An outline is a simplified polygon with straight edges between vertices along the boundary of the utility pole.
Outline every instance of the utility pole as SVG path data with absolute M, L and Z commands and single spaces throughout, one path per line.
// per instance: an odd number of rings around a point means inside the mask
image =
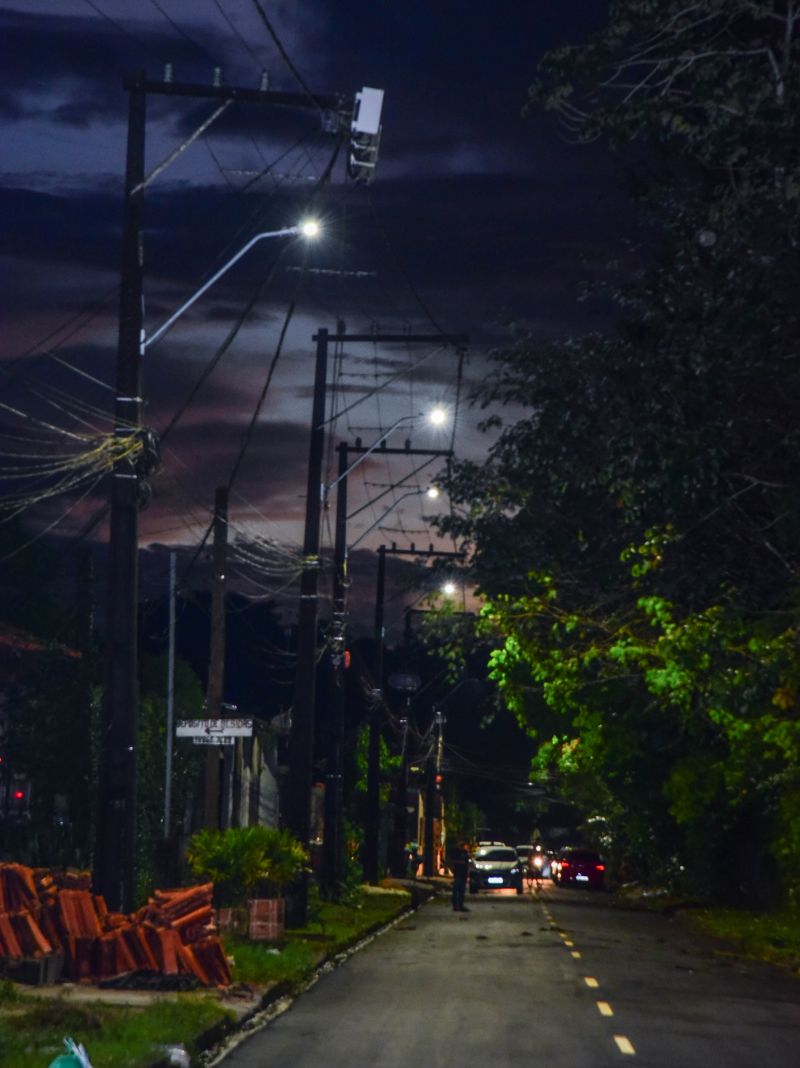
M 129 104 L 122 246 L 114 433 L 121 457 L 114 464 L 110 492 L 109 579 L 103 719 L 98 779 L 97 816 L 93 869 L 94 891 L 104 897 L 112 910 L 131 911 L 134 905 L 136 825 L 138 702 L 138 518 L 142 481 L 155 457 L 154 435 L 141 429 L 141 362 L 144 351 L 142 219 L 145 187 L 195 139 L 190 138 L 146 179 L 144 174 L 147 94 L 216 99 L 223 103 L 201 129 L 200 133 L 233 101 L 293 108 L 316 108 L 329 117 L 327 128 L 333 133 L 339 131 L 345 112 L 343 97 L 268 91 L 265 80 L 259 90 L 224 86 L 216 75 L 213 87 L 173 82 L 169 69 L 163 81 L 148 80 L 143 72 L 123 81 Z M 367 136 L 354 122 L 350 138 Z M 374 105 L 368 112 L 376 123 L 375 110 Z
M 348 445 L 342 442 L 338 446 L 338 469 L 334 556 L 333 619 L 333 661 L 335 681 L 329 732 L 326 776 L 322 884 L 323 893 L 334 898 L 343 876 L 343 754 L 345 703 L 345 687 L 344 662 L 346 650 L 345 620 L 346 616 L 345 601 L 347 574 L 346 532 L 347 510 L 347 483 Z
M 410 694 L 406 694 L 406 713 L 400 718 L 401 736 L 401 761 L 399 773 L 395 786 L 395 815 L 392 846 L 390 852 L 390 870 L 394 876 L 402 877 L 407 871 L 405 846 L 407 838 L 408 755 L 408 738 Z
M 332 657 L 335 674 L 335 688 L 332 708 L 327 759 L 324 848 L 321 882 L 326 892 L 333 895 L 343 869 L 342 795 L 344 702 L 345 698 L 344 669 L 347 570 L 348 564 L 347 519 L 347 476 L 354 465 L 348 464 L 351 452 L 362 458 L 370 454 L 438 457 L 451 457 L 451 450 L 412 449 L 409 443 L 404 448 L 388 448 L 384 440 L 377 446 L 364 447 L 358 438 L 354 446 L 341 441 L 337 448 L 339 456 L 338 474 L 334 484 L 337 489 L 337 500 L 334 549 L 333 640 L 334 649 Z M 379 817 L 379 739 L 373 726 L 375 707 L 370 711 L 370 742 L 371 752 L 368 793 L 371 799 L 368 803 L 368 823 L 364 853 L 365 870 L 374 874 L 373 881 L 377 881 Z M 381 694 L 382 664 L 375 662 L 374 669 L 378 698 Z M 383 580 L 379 575 L 377 608 L 383 597 Z M 375 624 L 382 636 L 383 624 L 381 620 Z
M 383 701 L 384 593 L 386 546 L 380 545 L 378 552 L 377 591 L 375 612 L 373 654 L 374 687 L 371 695 L 368 739 L 367 808 L 364 832 L 364 874 L 366 882 L 377 885 L 379 874 L 380 801 L 380 748 Z
M 435 874 L 433 833 L 434 827 L 435 808 L 440 801 L 439 783 L 441 776 L 443 745 L 443 715 L 438 706 L 434 706 L 434 723 L 436 731 L 436 741 L 432 744 L 427 758 L 425 804 L 424 829 L 423 874 L 429 878 Z
M 287 821 L 289 828 L 304 846 L 308 845 L 310 833 L 310 793 L 312 785 L 317 649 L 318 591 L 321 503 L 330 489 L 342 483 L 354 465 L 345 468 L 331 486 L 325 487 L 322 482 L 322 462 L 324 447 L 326 384 L 328 344 L 360 343 L 449 344 L 464 347 L 468 342 L 466 336 L 390 334 L 349 334 L 342 332 L 332 334 L 321 328 L 312 339 L 317 342 L 317 350 L 309 456 L 303 560 L 298 621 L 294 711 L 290 738 L 288 802 Z M 307 917 L 308 879 L 303 875 L 288 903 L 291 925 L 304 927 Z M 374 450 L 375 445 L 366 448 L 357 447 L 363 458 Z M 344 519 L 339 530 L 344 534 Z M 346 537 L 343 550 L 346 558 Z
M 322 479 L 325 427 L 325 404 L 328 348 L 328 330 L 320 329 L 315 337 L 317 345 L 307 483 L 306 508 L 297 639 L 295 694 L 289 752 L 288 826 L 304 847 L 308 846 L 310 835 L 310 793 L 312 783 L 317 651 L 318 592 L 321 505 L 323 489 Z M 292 926 L 306 926 L 308 878 L 305 872 L 300 879 L 300 884 L 288 903 L 292 914 L 289 920 Z
M 224 696 L 224 683 L 226 640 L 226 570 L 228 527 L 228 489 L 226 485 L 216 489 L 213 525 L 213 546 L 211 592 L 210 636 L 206 707 L 208 717 L 212 719 L 220 718 Z M 223 829 L 224 821 L 221 806 L 221 781 L 222 747 L 208 746 L 206 756 L 204 782 L 204 827 L 211 829 Z
M 146 100 L 142 74 L 129 85 L 129 105 L 116 376 L 115 439 L 125 456 L 115 462 L 111 482 L 108 607 L 106 626 L 106 667 L 94 861 L 94 891 L 105 898 L 111 910 L 131 911 L 134 905 L 137 769 L 138 685 L 138 522 L 140 478 L 133 450 L 124 448 L 126 440 L 136 438 L 141 424 L 141 362 L 143 333 L 141 219 L 143 197 L 140 187 L 144 177 Z
M 435 780 L 436 773 L 429 757 L 426 769 L 424 842 L 423 863 L 423 871 L 426 876 L 433 875 L 433 848 L 432 844 L 433 822 L 433 809 L 438 793 Z M 425 549 L 417 549 L 413 542 L 408 549 L 399 548 L 393 543 L 388 551 L 396 555 L 420 556 L 457 559 L 464 559 L 464 553 L 444 550 L 435 550 L 432 545 Z M 410 633 L 409 626 L 410 614 L 413 609 L 406 609 L 406 628 L 405 639 L 407 643 Z M 439 746 L 441 746 L 441 724 L 439 724 Z M 405 824 L 405 811 L 402 814 L 403 828 Z M 434 708 L 435 716 L 441 716 Z M 441 750 L 438 760 L 441 764 Z M 396 830 L 399 838 L 401 832 Z
M 163 834 L 165 841 L 169 838 L 171 826 L 172 775 L 174 734 L 175 649 L 176 607 L 176 551 L 171 551 L 169 557 L 169 573 L 168 616 L 169 621 L 167 693 L 165 783 L 164 798 L 164 821 Z

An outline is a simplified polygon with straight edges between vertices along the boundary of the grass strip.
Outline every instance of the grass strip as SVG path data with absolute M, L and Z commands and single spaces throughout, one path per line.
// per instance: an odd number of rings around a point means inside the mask
M 109 1005 L 102 1002 L 74 1003 L 63 997 L 48 999 L 21 993 L 11 984 L 1 984 L 0 989 L 0 1063 L 5 1068 L 45 1068 L 60 1054 L 65 1052 L 63 1038 L 69 1036 L 85 1045 L 94 1068 L 140 1068 L 154 1063 L 159 1045 L 183 1042 L 193 1053 L 193 1039 L 232 1015 L 213 994 L 183 994 L 164 998 L 141 1009 Z
M 0 981 L 0 1065 L 4 1068 L 46 1068 L 64 1049 L 63 1040 L 66 1035 L 85 1046 L 94 1068 L 150 1068 L 158 1058 L 160 1046 L 182 1043 L 193 1056 L 198 1052 L 198 1041 L 212 1028 L 235 1017 L 214 992 L 165 994 L 146 1007 L 126 1007 L 103 1002 L 101 990 L 96 1001 L 74 1001 L 63 995 L 44 999 L 9 981 Z M 224 939 L 227 954 L 234 958 L 233 982 L 265 990 L 277 983 L 292 990 L 301 988 L 323 958 L 336 955 L 399 915 L 410 905 L 410 893 L 367 888 L 349 905 L 321 901 L 315 893 L 309 897 L 309 923 L 304 929 L 288 930 L 280 944 L 259 943 L 228 935 Z
M 800 908 L 793 906 L 781 910 L 770 912 L 759 912 L 730 908 L 698 909 L 687 912 L 691 923 L 703 932 L 728 942 L 740 955 L 753 959 L 778 965 L 800 975 Z

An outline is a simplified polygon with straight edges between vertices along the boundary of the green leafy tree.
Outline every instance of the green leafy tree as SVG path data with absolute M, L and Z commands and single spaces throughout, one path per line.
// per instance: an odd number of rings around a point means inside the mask
M 611 5 L 608 25 L 585 44 L 557 50 L 546 57 L 530 101 L 554 110 L 577 141 L 604 138 L 620 150 L 648 230 L 640 267 L 606 291 L 617 313 L 610 330 L 550 345 L 520 334 L 496 357 L 497 369 L 477 398 L 486 406 L 522 402 L 530 414 L 505 427 L 495 414 L 486 423 L 501 430 L 485 464 L 455 464 L 448 489 L 458 508 L 441 525 L 471 546 L 473 572 L 487 601 L 481 632 L 492 640 L 491 671 L 506 704 L 540 739 L 539 769 L 556 772 L 576 797 L 601 803 L 619 851 L 646 877 L 669 873 L 716 848 L 731 850 L 755 826 L 790 886 L 798 882 L 792 850 L 800 838 L 798 823 L 796 603 L 800 522 L 797 494 L 798 326 L 798 21 L 790 6 L 741 0 L 702 0 L 698 4 L 621 0 Z

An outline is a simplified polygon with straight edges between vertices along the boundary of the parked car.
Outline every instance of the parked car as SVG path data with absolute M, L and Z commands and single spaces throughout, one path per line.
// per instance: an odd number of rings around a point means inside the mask
M 505 845 L 479 846 L 471 859 L 468 880 L 470 894 L 475 894 L 482 889 L 491 890 L 512 888 L 520 895 L 523 891 L 523 872 L 517 852 L 513 847 Z
M 565 886 L 573 885 L 580 886 L 586 886 L 591 889 L 603 889 L 605 882 L 605 864 L 600 854 L 595 851 L 584 848 L 571 847 L 561 850 L 553 860 L 551 866 L 551 878 L 555 883 Z

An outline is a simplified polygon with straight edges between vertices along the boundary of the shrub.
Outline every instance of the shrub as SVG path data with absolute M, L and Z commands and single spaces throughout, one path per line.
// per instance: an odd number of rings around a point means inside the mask
M 187 850 L 187 858 L 194 876 L 214 883 L 216 904 L 222 907 L 244 907 L 250 897 L 276 897 L 307 868 L 309 859 L 308 852 L 288 831 L 262 826 L 252 826 L 221 831 L 205 829 L 195 834 L 190 841 Z

